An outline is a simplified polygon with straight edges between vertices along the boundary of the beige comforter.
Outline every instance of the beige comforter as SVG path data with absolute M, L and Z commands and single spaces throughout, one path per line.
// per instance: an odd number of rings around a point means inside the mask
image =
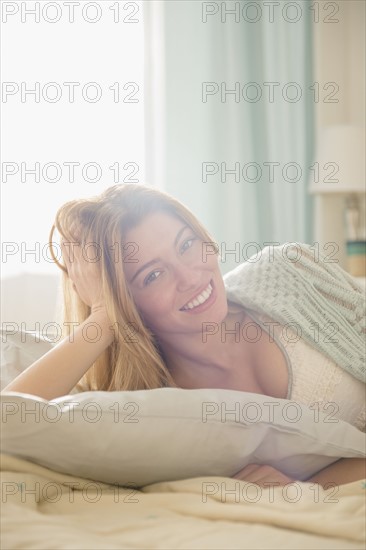
M 1 454 L 2 515 L 1 520 L 1 549 L 146 549 L 150 548 L 169 549 L 317 549 L 363 549 L 365 545 L 365 508 L 366 482 L 359 481 L 325 491 L 319 485 L 298 482 L 297 486 L 257 490 L 252 484 L 225 477 L 205 477 L 153 484 L 139 489 L 119 487 L 59 473 L 18 458 Z

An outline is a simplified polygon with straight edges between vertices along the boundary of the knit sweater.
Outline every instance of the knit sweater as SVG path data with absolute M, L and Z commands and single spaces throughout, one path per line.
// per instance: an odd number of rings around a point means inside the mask
M 249 309 L 267 314 L 275 321 L 284 324 L 289 323 L 296 328 L 298 335 L 356 378 L 366 383 L 365 353 L 366 313 L 364 292 L 355 279 L 329 258 L 319 255 L 306 243 L 286 243 L 279 246 L 267 246 L 224 276 L 224 282 L 228 300 Z

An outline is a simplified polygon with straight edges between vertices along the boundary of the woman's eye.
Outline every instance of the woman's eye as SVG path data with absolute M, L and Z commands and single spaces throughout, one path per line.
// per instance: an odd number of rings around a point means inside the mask
M 148 285 L 149 284 L 158 278 L 159 277 L 155 277 L 155 274 L 160 273 L 160 271 L 154 271 L 147 276 L 144 281 L 144 286 Z
M 190 248 L 191 248 L 193 243 L 196 239 L 197 238 L 193 237 L 191 238 L 186 240 L 180 249 L 184 251 Z M 189 246 L 186 246 L 187 245 Z

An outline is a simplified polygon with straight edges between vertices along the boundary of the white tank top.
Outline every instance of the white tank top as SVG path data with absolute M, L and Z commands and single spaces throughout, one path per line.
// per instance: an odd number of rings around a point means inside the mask
M 365 395 L 366 385 L 347 372 L 317 350 L 302 337 L 300 331 L 296 332 L 296 328 L 289 325 L 276 324 L 272 326 L 273 338 L 285 356 L 288 372 L 288 388 L 286 399 L 304 404 L 314 410 L 314 419 L 317 418 L 317 410 L 326 415 L 325 422 L 335 422 L 337 418 L 353 425 L 361 431 L 366 431 L 366 403 Z M 250 317 L 262 327 L 269 334 L 270 327 L 262 322 L 273 322 L 273 319 L 262 313 L 246 310 Z M 318 336 L 314 333 L 314 339 Z M 336 334 L 332 337 L 336 340 Z

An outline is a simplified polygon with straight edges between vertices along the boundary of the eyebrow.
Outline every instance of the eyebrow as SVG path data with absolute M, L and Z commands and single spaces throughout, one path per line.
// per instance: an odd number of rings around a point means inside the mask
M 140 268 L 137 271 L 134 275 L 130 282 L 130 285 L 142 271 L 154 264 L 162 260 L 158 257 L 153 259 L 145 264 Z M 178 232 L 175 239 L 174 244 L 174 248 L 177 245 L 181 237 L 181 236 L 185 230 L 191 228 L 187 225 L 184 225 Z

